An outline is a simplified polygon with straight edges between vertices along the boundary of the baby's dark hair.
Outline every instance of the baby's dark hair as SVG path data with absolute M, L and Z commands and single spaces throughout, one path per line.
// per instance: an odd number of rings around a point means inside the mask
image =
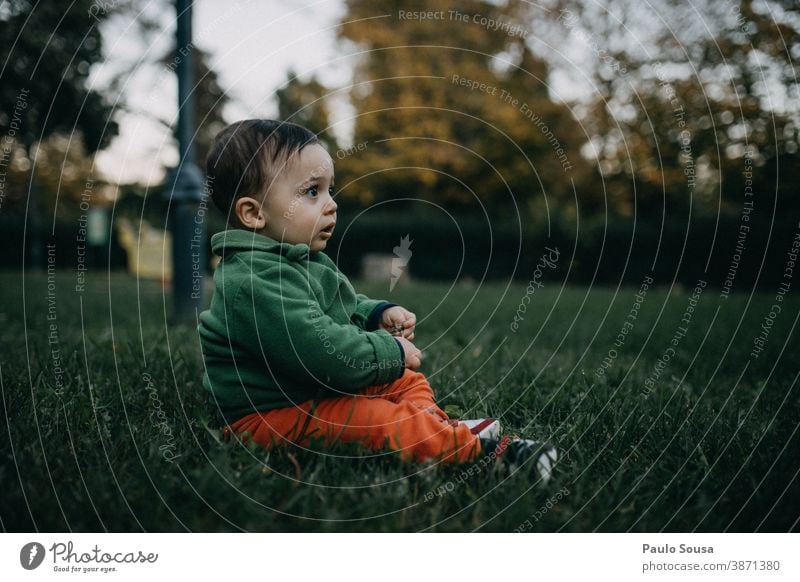
M 206 162 L 206 187 L 214 203 L 227 218 L 229 225 L 238 226 L 238 221 L 234 209 L 235 200 L 244 196 L 256 197 L 265 193 L 279 172 L 280 168 L 292 154 L 299 152 L 306 146 L 321 143 L 316 135 L 305 127 L 293 123 L 264 119 L 249 119 L 230 124 L 217 135 Z

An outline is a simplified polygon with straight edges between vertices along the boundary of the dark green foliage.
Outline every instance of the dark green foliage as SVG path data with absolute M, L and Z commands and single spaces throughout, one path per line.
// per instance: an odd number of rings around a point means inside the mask
M 60 3 L 33 3 L 27 0 L 14 0 L 4 5 L 0 18 L 0 60 L 4 65 L 0 94 L 3 113 L 0 117 L 0 131 L 6 135 L 13 121 L 11 113 L 15 108 L 21 93 L 26 103 L 19 112 L 22 119 L 14 137 L 27 148 L 34 142 L 57 132 L 69 134 L 78 129 L 87 152 L 92 153 L 105 147 L 118 132 L 117 123 L 111 119 L 112 107 L 107 97 L 90 88 L 88 81 L 91 66 L 102 61 L 102 36 L 98 26 L 109 14 L 96 3 L 89 0 L 73 1 L 67 9 Z
M 546 247 L 556 248 L 561 252 L 558 269 L 544 272 L 546 279 L 563 280 L 567 271 L 569 280 L 574 284 L 637 285 L 648 272 L 663 282 L 675 281 L 688 287 L 702 277 L 713 285 L 721 287 L 729 273 L 743 222 L 739 215 L 695 217 L 690 221 L 675 217 L 660 219 L 620 219 L 609 221 L 584 217 L 576 224 L 544 216 L 538 224 L 512 215 L 501 221 L 475 216 L 450 216 L 442 214 L 407 212 L 399 205 L 399 212 L 377 211 L 358 213 L 349 211 L 340 213 L 339 224 L 326 252 L 335 257 L 342 270 L 350 276 L 359 276 L 363 257 L 367 253 L 390 254 L 403 236 L 409 236 L 414 257 L 409 264 L 409 274 L 420 279 L 450 281 L 456 278 L 497 281 L 513 278 L 522 283 L 527 283 Z M 734 282 L 735 290 L 746 291 L 754 287 L 769 290 L 782 278 L 788 252 L 799 226 L 793 220 L 772 221 L 762 214 L 744 225 L 749 227 Z M 791 213 L 780 206 L 778 212 Z

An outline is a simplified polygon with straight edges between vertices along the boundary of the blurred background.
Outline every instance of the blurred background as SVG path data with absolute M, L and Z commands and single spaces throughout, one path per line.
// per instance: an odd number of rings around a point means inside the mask
M 379 257 L 405 257 L 410 278 L 452 280 L 529 279 L 546 246 L 558 248 L 570 283 L 638 283 L 646 272 L 663 282 L 693 283 L 700 277 L 720 286 L 736 263 L 735 290 L 779 281 L 800 219 L 797 78 L 793 62 L 800 57 L 800 11 L 796 2 L 739 0 L 643 3 L 634 1 L 450 2 L 441 1 L 195 2 L 193 44 L 178 48 L 175 39 L 176 8 L 169 0 L 49 2 L 6 0 L 0 3 L 0 249 L 0 269 L 44 269 L 49 261 L 70 270 L 126 270 L 170 284 L 168 175 L 179 159 L 175 136 L 178 116 L 176 67 L 185 51 L 193 52 L 196 163 L 202 168 L 213 136 L 229 122 L 248 117 L 277 118 L 306 125 L 323 139 L 335 161 L 340 221 L 328 250 L 346 274 L 359 276 Z M 225 224 L 223 217 L 209 205 L 202 244 Z

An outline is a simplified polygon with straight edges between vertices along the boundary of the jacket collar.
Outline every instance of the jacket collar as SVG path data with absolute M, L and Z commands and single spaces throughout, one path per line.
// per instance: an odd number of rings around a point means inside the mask
M 219 256 L 239 251 L 259 251 L 283 255 L 293 261 L 301 261 L 307 259 L 311 253 L 309 245 L 304 243 L 296 244 L 284 243 L 254 232 L 241 229 L 228 229 L 215 234 L 211 238 L 212 251 Z

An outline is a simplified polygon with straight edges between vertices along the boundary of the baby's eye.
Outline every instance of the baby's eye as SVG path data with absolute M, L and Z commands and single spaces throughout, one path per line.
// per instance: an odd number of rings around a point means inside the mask
M 305 190 L 306 194 L 313 197 L 316 197 L 318 193 L 317 190 L 317 186 L 312 186 Z
M 333 185 L 332 184 L 329 188 L 329 192 L 332 197 L 334 195 L 335 189 Z

